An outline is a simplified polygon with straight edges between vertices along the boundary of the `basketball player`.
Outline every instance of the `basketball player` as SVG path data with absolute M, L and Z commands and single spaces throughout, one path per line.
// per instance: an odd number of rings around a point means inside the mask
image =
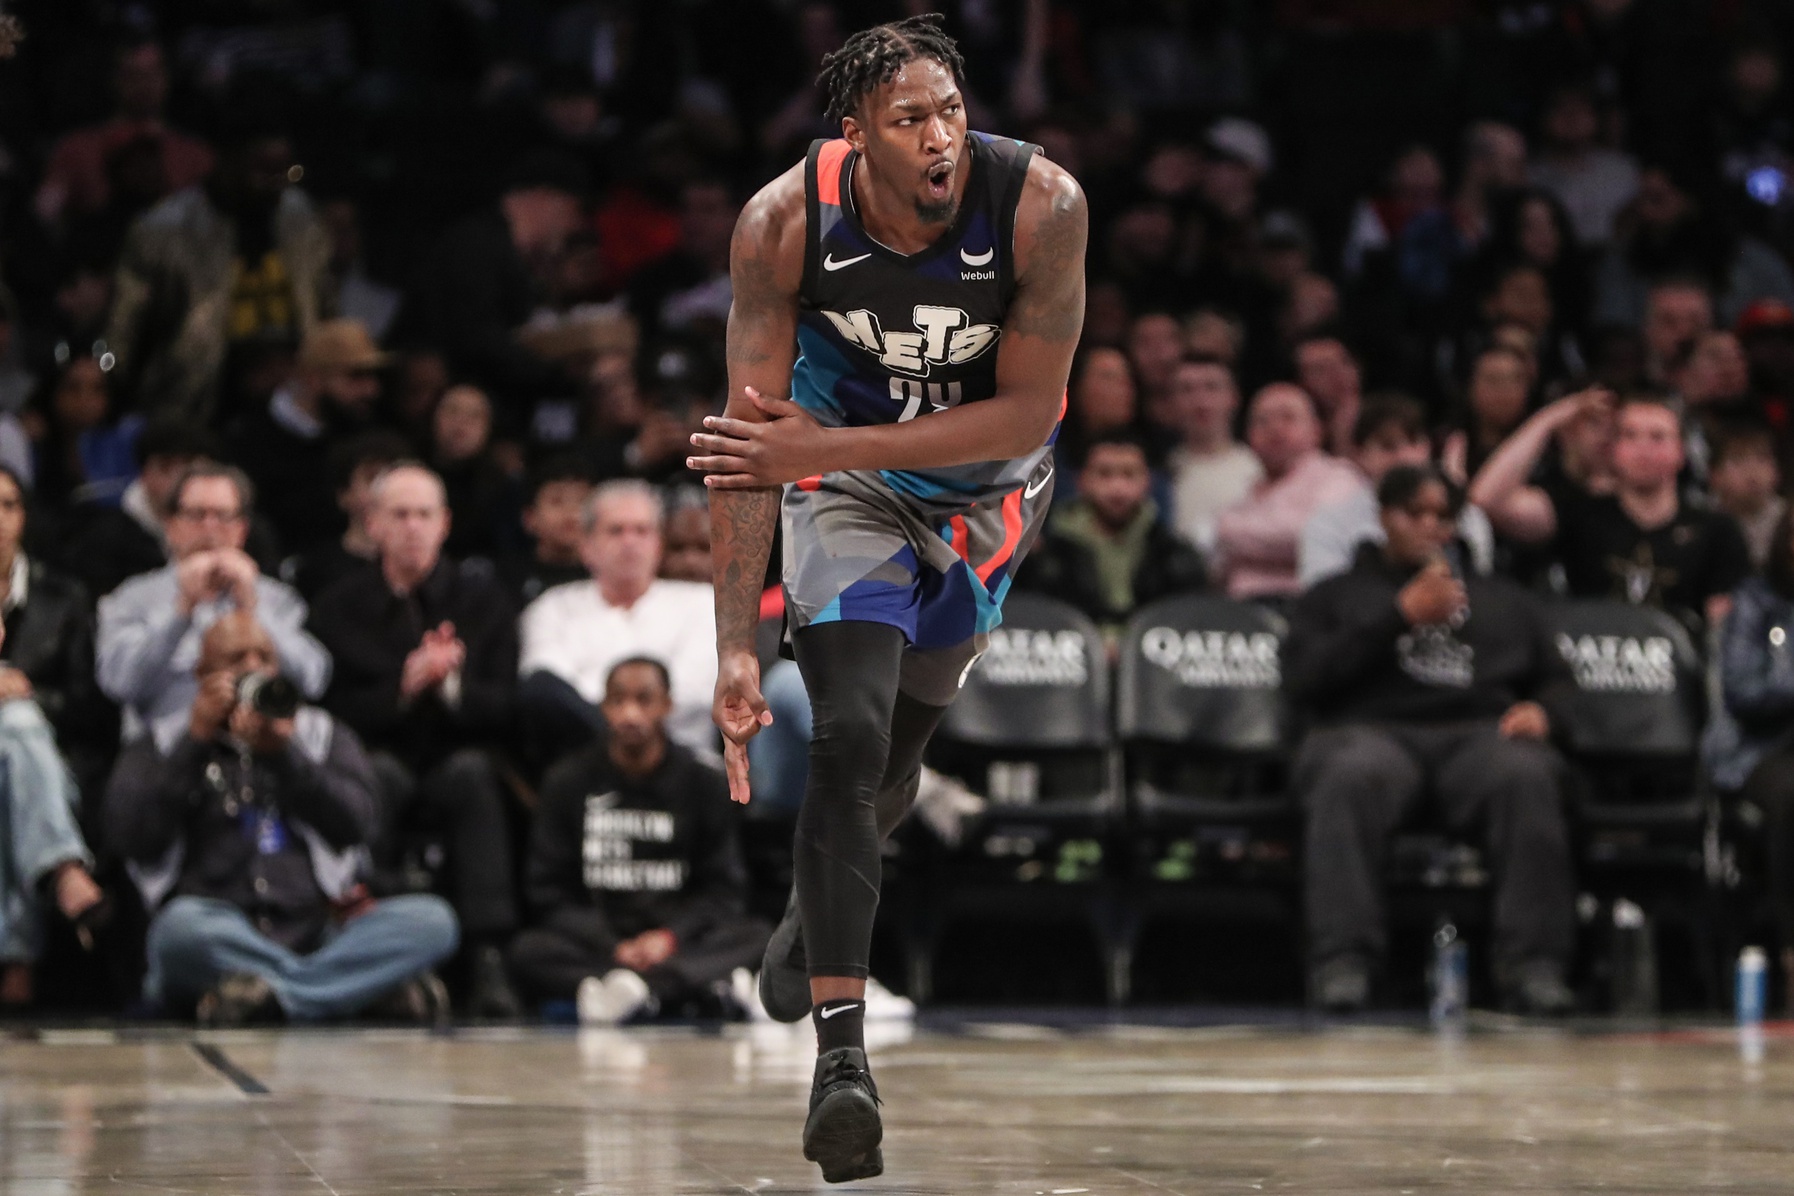
M 796 832 L 794 902 L 768 949 L 760 989 L 769 1013 L 792 1022 L 811 1012 L 820 1047 L 803 1149 L 830 1183 L 880 1175 L 882 1128 L 862 1042 L 867 959 L 880 879 L 880 845 L 914 802 L 923 747 L 1001 615 L 1000 603 L 1051 499 L 1051 451 L 1083 314 L 1087 205 L 1077 183 L 1028 144 L 967 131 L 958 48 L 931 14 L 862 31 L 824 61 L 821 79 L 843 136 L 813 144 L 805 160 L 763 189 L 744 210 L 733 237 L 728 410 L 692 439 L 712 493 L 719 674 L 713 716 L 724 733 L 731 794 L 747 801 L 746 742 L 769 720 L 752 641 L 775 519 L 784 521 L 783 579 L 791 646 L 815 709 L 809 780 Z

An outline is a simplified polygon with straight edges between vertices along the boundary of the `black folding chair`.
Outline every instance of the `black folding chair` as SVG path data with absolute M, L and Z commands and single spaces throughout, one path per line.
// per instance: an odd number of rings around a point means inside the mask
M 992 633 L 990 648 L 970 669 L 961 692 L 946 714 L 929 750 L 929 763 L 988 799 L 985 812 L 967 821 L 958 846 L 938 849 L 913 878 L 907 937 L 910 996 L 923 1001 L 933 994 L 933 959 L 943 931 L 954 919 L 1079 921 L 1089 925 L 1107 962 L 1112 955 L 1116 869 L 1112 857 L 1121 808 L 1110 725 L 1110 677 L 1101 633 L 1085 615 L 1062 602 L 1019 592 L 1006 600 L 1004 624 Z M 1112 999 L 1125 997 L 1110 975 L 1106 986 Z

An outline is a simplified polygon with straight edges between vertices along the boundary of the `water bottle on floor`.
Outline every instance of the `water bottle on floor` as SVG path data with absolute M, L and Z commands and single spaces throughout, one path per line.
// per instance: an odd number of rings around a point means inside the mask
M 1735 1004 L 1738 1025 L 1745 1027 L 1760 1026 L 1764 1018 L 1767 1001 L 1767 955 L 1762 947 L 1747 946 L 1740 952 L 1736 971 Z
M 1432 1023 L 1439 1028 L 1461 1024 L 1468 1009 L 1468 951 L 1455 926 L 1447 920 L 1435 931 L 1433 959 L 1429 971 L 1430 1001 L 1429 1012 Z

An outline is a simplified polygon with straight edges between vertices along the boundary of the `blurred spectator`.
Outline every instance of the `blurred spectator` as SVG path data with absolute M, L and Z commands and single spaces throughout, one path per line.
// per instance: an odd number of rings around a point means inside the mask
M 1782 496 L 1781 473 L 1776 455 L 1773 431 L 1763 424 L 1752 422 L 1721 423 L 1710 440 L 1710 488 L 1715 507 L 1735 519 L 1744 537 L 1753 567 L 1760 572 L 1765 567 L 1774 543 L 1774 534 L 1789 506 Z
M 1117 348 L 1091 347 L 1081 351 L 1076 360 L 1068 394 L 1067 412 L 1055 448 L 1056 468 L 1068 477 L 1075 473 L 1085 445 L 1108 432 L 1138 428 L 1140 421 L 1135 375 L 1127 355 Z
M 1246 226 L 1255 221 L 1258 213 L 1260 187 L 1275 165 L 1274 152 L 1270 138 L 1261 125 L 1240 117 L 1225 117 L 1211 125 L 1205 137 L 1206 164 L 1198 183 L 1201 198 L 1224 225 Z
M 168 559 L 165 524 L 175 483 L 199 460 L 220 457 L 219 445 L 210 435 L 180 420 L 161 419 L 147 422 L 137 439 L 134 452 L 138 477 L 127 486 L 116 508 L 84 503 L 67 512 L 58 536 L 57 563 L 80 579 L 94 598 L 103 597 L 128 578 L 160 568 Z
M 546 150 L 526 156 L 510 169 L 504 192 L 494 209 L 456 224 L 430 249 L 407 295 L 393 334 L 405 344 L 435 350 L 459 373 L 513 402 L 571 393 L 572 383 L 557 366 L 520 344 L 514 334 L 528 322 L 544 295 L 564 247 L 580 223 L 587 176 L 582 164 L 561 154 Z
M 1728 594 L 1750 570 L 1749 553 L 1739 528 L 1729 515 L 1688 507 L 1681 499 L 1677 478 L 1685 462 L 1680 423 L 1675 412 L 1661 400 L 1636 395 L 1621 402 L 1611 460 L 1617 487 L 1612 495 L 1594 495 L 1566 480 L 1531 486 L 1527 483 L 1553 434 L 1607 399 L 1604 392 L 1585 392 L 1554 403 L 1532 418 L 1494 454 L 1472 483 L 1471 500 L 1486 511 L 1497 530 L 1522 543 L 1550 543 L 1572 597 L 1609 599 L 1663 608 L 1697 620 L 1723 618 Z
M 1657 281 L 1648 290 L 1642 327 L 1646 357 L 1645 368 L 1647 378 L 1653 385 L 1668 385 L 1676 363 L 1684 360 L 1700 337 L 1714 329 L 1713 298 L 1704 283 L 1692 277 L 1678 276 Z
M 645 340 L 653 343 L 664 330 L 682 330 L 696 325 L 719 331 L 726 322 L 730 300 L 729 251 L 739 207 L 726 183 L 713 179 L 688 182 L 680 196 L 680 241 L 670 254 L 645 267 L 632 278 L 629 287 L 630 306 Z
M 332 441 L 366 428 L 372 422 L 381 391 L 377 372 L 389 363 L 362 325 L 350 319 L 320 321 L 306 334 L 290 377 L 275 390 L 268 405 L 246 413 L 234 423 L 227 440 L 233 460 L 247 472 L 263 496 L 267 515 L 289 552 L 308 552 L 337 535 L 342 522 L 330 488 L 328 461 Z
M 1210 357 L 1231 369 L 1237 369 L 1245 351 L 1247 332 L 1244 322 L 1235 315 L 1213 308 L 1206 307 L 1197 309 L 1185 322 L 1184 329 L 1185 356 Z
M 457 385 L 448 389 L 435 408 L 430 462 L 445 486 L 452 520 L 445 549 L 451 556 L 499 559 L 519 546 L 517 487 L 492 450 L 493 412 L 487 393 L 472 385 Z
M 9 660 L 18 657 L 17 633 L 35 631 L 20 615 L 19 579 L 30 571 L 22 555 L 14 555 L 5 626 L 0 632 L 0 646 L 10 663 L 0 667 L 0 856 L 6 867 L 0 869 L 0 1013 L 30 1005 L 34 997 L 34 964 L 43 952 L 47 913 L 51 905 L 78 928 L 91 948 L 91 931 L 108 916 L 110 905 L 92 876 L 94 861 L 77 824 L 76 811 L 81 795 L 57 749 L 54 732 L 37 700 L 29 676 Z M 24 517 L 15 479 L 0 474 L 0 536 L 12 531 L 14 546 Z M 57 593 L 46 595 L 45 607 L 55 604 Z M 25 652 L 37 652 L 36 645 L 25 645 Z M 11 485 L 10 503 L 3 487 Z
M 338 309 L 342 317 L 363 327 L 376 343 L 384 338 L 397 314 L 402 297 L 399 291 L 373 278 L 367 268 L 360 211 L 353 199 L 338 196 L 320 203 L 320 214 L 332 240 L 330 266 L 338 296 Z
M 670 505 L 665 528 L 665 550 L 659 573 L 663 579 L 712 585 L 714 575 L 710 514 L 706 493 L 684 490 Z
M 531 490 L 521 516 L 522 526 L 533 542 L 529 553 L 512 555 L 501 564 L 501 573 L 520 609 L 527 606 L 549 588 L 588 577 L 581 555 L 584 511 L 594 485 L 588 469 L 574 457 L 565 454 L 551 459 L 535 471 L 530 480 Z
M 108 159 L 133 142 L 146 141 L 155 147 L 159 180 L 164 195 L 199 183 L 212 170 L 213 156 L 204 143 L 173 130 L 162 119 L 169 87 L 168 73 L 161 46 L 147 41 L 123 45 L 115 51 L 111 81 L 115 104 L 114 113 L 106 122 L 66 134 L 53 148 L 33 205 L 39 218 L 48 224 L 59 224 L 65 216 L 97 213 L 108 204 L 110 187 Z
M 1182 330 L 1178 320 L 1167 312 L 1157 311 L 1137 315 L 1129 329 L 1127 353 L 1138 388 L 1138 415 L 1150 424 L 1167 427 L 1173 378 L 1184 353 Z
M 133 864 L 153 919 L 148 932 L 146 997 L 171 1013 L 194 1001 L 202 1025 L 229 1026 L 285 1018 L 304 1022 L 357 1014 L 388 995 L 420 1021 L 440 1020 L 448 1011 L 440 982 L 427 972 L 454 951 L 458 932 L 452 911 L 437 897 L 411 895 L 374 902 L 359 881 L 357 865 L 376 820 L 375 779 L 355 733 L 313 706 L 283 716 L 244 698 L 243 687 L 253 677 L 265 688 L 281 666 L 273 641 L 248 611 L 220 618 L 203 636 L 188 709 L 166 711 L 149 735 L 123 753 L 107 794 L 107 826 L 114 848 Z
M 1080 608 L 1114 636 L 1137 608 L 1161 597 L 1202 589 L 1207 579 L 1201 557 L 1191 544 L 1173 531 L 1149 496 L 1151 478 L 1145 447 L 1135 435 L 1111 432 L 1090 444 L 1077 477 L 1078 499 L 1053 511 L 1040 539 L 1016 579 L 1016 587 L 1045 593 Z
M 1557 326 L 1573 334 L 1584 330 L 1590 302 L 1588 269 L 1569 216 L 1555 196 L 1544 189 L 1530 188 L 1504 194 L 1493 206 L 1490 217 L 1490 232 L 1475 273 L 1483 279 L 1495 278 L 1506 265 L 1523 264 L 1543 273 Z
M 244 550 L 254 498 L 253 486 L 239 469 L 202 461 L 190 466 L 170 490 L 166 534 L 170 564 L 127 581 L 100 601 L 98 609 L 97 676 L 101 689 L 124 710 L 123 736 L 128 743 L 147 733 L 162 719 L 186 710 L 193 701 L 196 683 L 191 670 L 204 632 L 224 614 L 235 611 L 254 615 L 276 645 L 283 671 L 309 699 L 321 695 L 331 675 L 331 655 L 304 630 L 307 608 L 303 599 L 287 585 L 263 574 Z
M 1683 275 L 1703 281 L 1711 287 L 1721 322 L 1732 324 L 1752 302 L 1767 297 L 1794 304 L 1794 273 L 1772 248 L 1732 227 L 1725 215 L 1702 203 L 1664 167 L 1646 168 L 1625 229 L 1607 250 L 1596 273 L 1594 318 L 1599 322 L 1638 324 L 1645 318 L 1651 284 Z
M 1431 443 L 1426 430 L 1424 412 L 1417 402 L 1402 395 L 1381 395 L 1368 399 L 1357 420 L 1350 459 L 1362 476 L 1362 484 L 1350 496 L 1317 510 L 1303 526 L 1299 546 L 1298 577 L 1303 590 L 1328 577 L 1350 570 L 1360 543 L 1383 544 L 1385 535 L 1375 492 L 1389 471 L 1400 466 L 1424 466 L 1431 462 Z M 1492 533 L 1485 516 L 1472 506 L 1459 513 L 1458 530 L 1470 551 L 1469 565 L 1478 573 L 1489 573 L 1493 563 Z
M 1449 297 L 1465 264 L 1486 232 L 1488 195 L 1467 179 L 1465 195 L 1471 206 L 1463 212 L 1447 200 L 1444 169 L 1435 152 L 1422 144 L 1405 148 L 1391 167 L 1381 196 L 1360 200 L 1344 252 L 1346 278 L 1363 277 L 1372 288 L 1392 289 L 1408 322 L 1433 329 L 1449 311 L 1440 304 Z
M 505 972 L 502 949 L 516 928 L 516 905 L 503 791 L 492 751 L 512 727 L 517 651 L 515 610 L 487 567 L 453 563 L 442 555 L 450 518 L 440 478 L 420 465 L 399 463 L 378 476 L 370 493 L 369 529 L 379 551 L 379 568 L 350 573 L 318 598 L 311 625 L 339 663 L 324 704 L 367 743 L 380 784 L 379 828 L 371 840 L 377 867 L 389 876 L 400 867 L 408 837 L 422 831 L 441 837 L 454 883 L 453 903 L 464 933 L 473 972 L 469 1008 L 478 1016 L 515 1016 L 520 1009 Z
M 1357 358 L 1338 335 L 1321 334 L 1309 336 L 1297 342 L 1292 355 L 1296 371 L 1296 383 L 1311 396 L 1320 413 L 1325 428 L 1324 445 L 1329 452 L 1344 454 L 1350 450 L 1362 400 L 1362 374 Z
M 109 373 L 91 355 L 73 356 L 51 382 L 47 399 L 37 413 L 42 429 L 35 451 L 34 489 L 39 499 L 58 507 L 81 502 L 116 507 L 139 472 L 134 449 L 145 423 L 139 415 L 118 416 L 112 405 Z
M 1749 365 L 1740 341 L 1732 332 L 1720 330 L 1701 335 L 1671 373 L 1684 421 L 1684 436 L 1688 468 L 1695 482 L 1705 487 L 1711 471 L 1711 440 L 1721 423 L 1728 421 L 1751 421 L 1763 418 L 1760 401 L 1750 393 Z
M 525 992 L 539 999 L 577 999 L 581 1023 L 613 1024 L 656 1011 L 675 1012 L 690 1000 L 713 1011 L 734 1006 L 728 983 L 735 969 L 757 967 L 771 928 L 746 915 L 747 878 L 737 839 L 736 818 L 722 774 L 667 737 L 665 724 L 673 709 L 668 672 L 656 658 L 624 658 L 609 670 L 601 707 L 609 735 L 558 765 L 544 782 L 526 863 L 525 890 L 537 924 L 519 935 L 511 951 L 512 965 Z
M 1247 441 L 1262 466 L 1263 476 L 1247 496 L 1218 516 L 1215 554 L 1219 577 L 1229 596 L 1239 599 L 1282 598 L 1299 593 L 1298 556 L 1301 531 L 1317 509 L 1346 499 L 1363 484 L 1355 468 L 1323 452 L 1321 423 L 1310 396 L 1294 385 L 1277 382 L 1255 394 L 1248 411 Z
M 1168 459 L 1173 504 L 1172 521 L 1178 535 L 1203 548 L 1214 543 L 1214 519 L 1223 511 L 1245 497 L 1264 474 L 1257 455 L 1234 438 L 1234 426 L 1239 408 L 1239 395 L 1233 372 L 1221 362 L 1192 355 L 1180 362 L 1173 377 L 1172 403 L 1181 440 Z
M 1489 242 L 1498 247 L 1502 239 L 1502 221 L 1497 209 L 1501 200 L 1525 186 L 1528 176 L 1527 147 L 1524 135 L 1510 125 L 1486 120 L 1470 124 L 1463 133 L 1461 144 L 1460 178 L 1454 200 L 1454 216 L 1459 231 L 1472 246 Z M 1566 220 L 1561 226 L 1564 249 L 1573 249 L 1575 242 Z
M 1614 235 L 1616 218 L 1640 190 L 1640 169 L 1628 155 L 1600 145 L 1600 116 L 1593 93 L 1584 85 L 1563 85 L 1548 98 L 1541 123 L 1541 143 L 1531 171 L 1533 182 L 1555 196 L 1569 214 L 1579 242 L 1590 247 L 1604 246 Z
M 224 148 L 218 165 L 204 185 L 180 190 L 148 211 L 130 231 L 117 272 L 114 305 L 106 337 L 140 413 L 174 415 L 204 424 L 217 408 L 224 368 L 231 350 L 276 341 L 297 344 L 318 321 L 333 314 L 336 301 L 329 265 L 330 239 L 309 198 L 289 182 L 297 176 L 293 147 L 285 134 L 266 128 L 239 131 Z
M 1456 496 L 1444 479 L 1429 467 L 1401 466 L 1386 474 L 1377 492 L 1386 543 L 1361 548 L 1350 572 L 1321 582 L 1296 604 L 1282 658 L 1286 691 L 1315 720 L 1296 755 L 1292 781 L 1306 813 L 1305 888 L 1313 1003 L 1331 1011 L 1354 1011 L 1368 1004 L 1374 968 L 1386 954 L 1387 935 L 1380 883 L 1388 840 L 1426 796 L 1455 830 L 1481 829 L 1494 871 L 1495 971 L 1506 1003 L 1524 1013 L 1563 1015 L 1575 1007 L 1564 977 L 1575 942 L 1575 885 L 1559 780 L 1562 764 L 1548 744 L 1554 719 L 1549 711 L 1571 685 L 1542 611 L 1531 595 L 1505 579 L 1455 578 L 1441 556 L 1455 532 Z
M 331 446 L 325 470 L 335 505 L 348 525 L 341 535 L 283 563 L 283 573 L 308 602 L 349 574 L 369 567 L 378 559 L 378 549 L 369 525 L 372 486 L 377 477 L 395 464 L 410 457 L 412 448 L 396 433 L 376 430 L 359 434 Z
M 1794 625 L 1794 527 L 1786 514 L 1775 529 L 1763 575 L 1745 579 L 1737 591 L 1721 639 L 1719 670 L 1724 705 L 1709 726 L 1706 751 L 1713 782 L 1726 795 L 1738 795 L 1764 817 L 1768 859 L 1768 893 L 1785 974 L 1794 981 L 1794 757 L 1794 667 L 1786 629 Z M 1794 1006 L 1794 989 L 1786 999 Z
M 648 656 L 666 663 L 672 678 L 672 709 L 667 728 L 674 740 L 695 751 L 713 756 L 715 733 L 709 717 L 717 669 L 712 641 L 705 635 L 714 628 L 714 600 L 710 585 L 657 578 L 663 556 L 665 512 L 659 495 L 643 482 L 620 480 L 600 484 L 587 499 L 581 554 L 590 578 L 549 589 L 524 611 L 520 622 L 522 699 L 530 722 L 565 748 L 580 744 L 604 729 L 599 706 L 610 669 L 627 656 Z
M 1464 426 L 1449 433 L 1441 449 L 1441 467 L 1454 485 L 1465 486 L 1490 456 L 1527 416 L 1531 389 L 1530 364 L 1517 350 L 1495 345 L 1478 354 L 1472 365 L 1465 402 Z
M 59 746 L 82 792 L 96 792 L 117 746 L 118 718 L 99 692 L 94 676 L 93 604 L 80 584 L 23 550 L 27 527 L 25 491 L 17 479 L 0 467 L 0 620 L 6 636 L 0 644 L 0 702 L 22 697 L 32 700 L 54 728 Z

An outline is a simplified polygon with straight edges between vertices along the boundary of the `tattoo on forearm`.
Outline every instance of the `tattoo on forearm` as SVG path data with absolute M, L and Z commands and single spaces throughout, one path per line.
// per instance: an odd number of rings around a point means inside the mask
M 718 649 L 752 647 L 759 618 L 759 602 L 779 510 L 781 489 L 733 491 L 711 493 L 712 545 L 715 567 L 714 590 Z

